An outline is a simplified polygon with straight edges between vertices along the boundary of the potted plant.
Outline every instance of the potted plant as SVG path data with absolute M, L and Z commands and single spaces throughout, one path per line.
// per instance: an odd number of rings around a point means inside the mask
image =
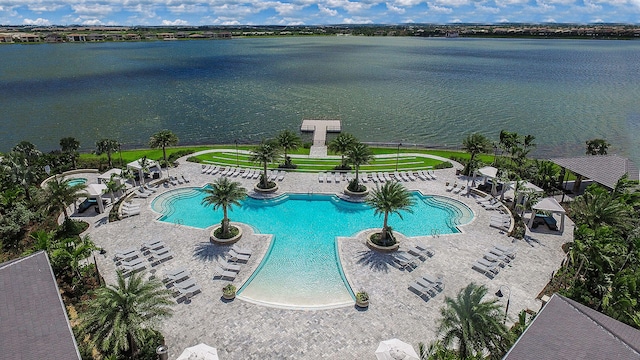
M 232 283 L 231 285 L 230 283 L 225 286 L 224 286 L 222 290 L 223 292 L 223 298 L 227 300 L 232 300 L 235 298 L 236 292 L 236 288 Z
M 360 291 L 356 293 L 356 305 L 361 308 L 367 308 L 369 305 L 369 296 L 367 292 L 365 291 Z

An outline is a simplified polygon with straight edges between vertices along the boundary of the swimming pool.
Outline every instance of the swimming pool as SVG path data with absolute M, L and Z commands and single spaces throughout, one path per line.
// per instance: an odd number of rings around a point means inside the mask
M 72 178 L 68 183 L 68 185 L 69 187 L 80 184 L 86 184 L 88 180 L 89 179 L 83 178 Z
M 337 236 L 351 236 L 365 229 L 382 227 L 382 216 L 374 216 L 373 210 L 363 203 L 350 203 L 330 195 L 287 194 L 274 199 L 264 200 L 249 198 L 243 201 L 241 207 L 236 207 L 228 213 L 231 220 L 248 224 L 261 233 L 273 234 L 274 238 L 266 255 L 257 269 L 238 292 L 238 298 L 269 305 L 292 308 L 326 308 L 354 304 L 353 293 L 342 271 L 335 240 Z M 388 222 L 395 230 L 407 236 L 458 233 L 457 226 L 469 222 L 473 217 L 471 210 L 463 204 L 453 199 L 433 196 L 424 196 L 416 192 L 412 195 L 416 201 L 412 213 L 403 212 L 404 221 L 392 214 Z M 218 224 L 222 217 L 222 210 L 215 211 L 200 204 L 205 194 L 200 188 L 173 190 L 157 197 L 152 204 L 152 209 L 162 214 L 160 221 L 204 228 Z

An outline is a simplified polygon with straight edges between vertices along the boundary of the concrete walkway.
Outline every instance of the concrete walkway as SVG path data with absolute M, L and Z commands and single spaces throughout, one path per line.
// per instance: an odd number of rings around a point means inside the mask
M 327 132 L 341 132 L 341 124 L 340 120 L 318 120 L 304 119 L 301 128 L 301 132 L 313 132 L 313 142 L 310 151 L 310 157 L 315 158 L 327 157 L 326 136 Z
M 341 264 L 353 291 L 366 290 L 371 298 L 369 310 L 363 311 L 351 306 L 327 310 L 291 310 L 271 308 L 246 302 L 239 298 L 231 302 L 221 300 L 221 289 L 228 281 L 214 280 L 214 262 L 227 254 L 229 246 L 212 245 L 208 240 L 210 229 L 199 229 L 156 221 L 160 214 L 151 211 L 152 198 L 134 200 L 142 205 L 142 214 L 108 224 L 105 214 L 83 218 L 93 224 L 88 234 L 96 244 L 106 250 L 106 255 L 95 255 L 100 271 L 108 282 L 114 283 L 116 266 L 111 258 L 116 251 L 132 247 L 140 247 L 144 241 L 163 240 L 175 254 L 174 258 L 153 268 L 157 277 L 172 269 L 185 266 L 203 290 L 188 302 L 179 301 L 174 308 L 174 316 L 158 325 L 165 336 L 171 359 L 175 359 L 184 348 L 203 342 L 217 348 L 221 359 L 372 359 L 379 342 L 396 337 L 417 347 L 418 342 L 429 343 L 437 338 L 436 329 L 445 296 L 454 297 L 460 289 L 472 282 L 488 286 L 488 297 L 492 298 L 502 284 L 510 287 L 509 323 L 513 323 L 521 309 L 539 310 L 541 303 L 536 298 L 565 258 L 561 245 L 573 239 L 573 223 L 569 220 L 563 235 L 538 227 L 529 242 L 514 240 L 488 225 L 494 212 L 480 207 L 473 197 L 465 194 L 457 195 L 445 191 L 445 181 L 465 183 L 468 179 L 455 176 L 455 169 L 436 170 L 437 180 L 402 183 L 411 190 L 455 198 L 472 208 L 475 216 L 471 223 L 460 227 L 460 234 L 401 238 L 401 250 L 416 244 L 423 244 L 434 249 L 436 255 L 425 260 L 413 271 L 401 270 L 393 266 L 390 256 L 371 251 L 365 244 L 367 230 L 337 238 Z M 492 246 L 498 244 L 518 248 L 517 257 L 492 280 L 471 268 L 471 264 Z M 345 183 L 319 183 L 315 173 L 288 173 L 279 184 L 279 193 L 287 192 L 336 194 L 342 192 Z M 245 231 L 239 245 L 253 250 L 253 254 L 233 282 L 238 288 L 251 276 L 269 247 L 271 234 L 255 234 L 250 226 L 239 224 Z M 443 275 L 446 287 L 443 292 L 428 301 L 408 290 L 408 284 L 423 274 Z M 219 176 L 202 174 L 200 164 L 189 163 L 183 158 L 173 174 L 182 174 L 192 181 L 179 187 L 203 186 Z M 251 190 L 257 181 L 238 177 L 233 179 Z M 175 188 L 168 185 L 159 187 L 156 195 Z M 507 296 L 499 300 L 505 306 Z

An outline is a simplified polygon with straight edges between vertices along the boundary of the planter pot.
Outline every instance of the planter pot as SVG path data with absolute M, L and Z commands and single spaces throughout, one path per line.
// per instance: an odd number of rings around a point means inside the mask
M 226 300 L 231 300 L 235 299 L 236 294 L 235 292 L 231 294 L 227 294 L 223 292 L 223 293 L 222 297 Z
M 374 232 L 367 237 L 367 246 L 371 249 L 375 251 L 386 253 L 394 252 L 398 250 L 400 244 L 397 241 L 394 245 L 388 246 L 381 246 L 376 244 L 371 241 L 371 236 L 372 236 L 377 233 Z
M 361 301 L 357 299 L 356 301 L 356 305 L 361 308 L 367 308 L 369 305 L 369 300 Z
M 270 193 L 274 192 L 278 190 L 278 184 L 275 184 L 275 186 L 271 188 L 267 189 L 265 189 L 259 188 L 257 184 L 254 187 L 254 191 L 261 193 Z
M 362 192 L 355 192 L 348 190 L 348 184 L 344 189 L 343 191 L 346 195 L 356 197 L 364 197 L 368 195 L 369 193 L 369 188 L 365 186 L 366 188 L 366 190 Z
M 210 240 L 212 243 L 223 244 L 232 244 L 236 242 L 241 239 L 243 233 L 241 228 L 242 227 L 230 225 L 238 229 L 238 234 L 235 236 L 231 238 L 227 239 L 222 239 L 215 236 L 214 234 L 217 229 L 221 227 L 221 225 L 218 225 L 214 226 L 210 233 Z

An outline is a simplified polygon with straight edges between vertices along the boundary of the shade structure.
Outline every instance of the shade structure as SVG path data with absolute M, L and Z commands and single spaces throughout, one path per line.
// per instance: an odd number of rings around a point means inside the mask
M 377 360 L 418 360 L 420 359 L 418 355 L 415 351 L 413 347 L 409 344 L 397 339 L 389 339 L 391 340 L 381 341 L 375 353 Z
M 186 348 L 180 356 L 175 360 L 219 360 L 217 353 L 217 349 L 203 343 L 190 347 Z
M 534 220 L 537 212 L 547 212 L 560 214 L 561 218 L 561 222 L 560 227 L 558 230 L 561 234 L 564 231 L 565 211 L 563 207 L 559 204 L 555 198 L 551 197 L 547 197 L 540 200 L 536 204 L 532 206 L 532 214 L 530 220 L 528 224 L 530 228 L 533 226 Z
M 483 167 L 477 170 L 477 173 L 481 175 L 482 176 L 493 179 L 494 178 L 498 177 L 497 176 L 498 169 L 494 167 L 488 166 L 487 167 Z

